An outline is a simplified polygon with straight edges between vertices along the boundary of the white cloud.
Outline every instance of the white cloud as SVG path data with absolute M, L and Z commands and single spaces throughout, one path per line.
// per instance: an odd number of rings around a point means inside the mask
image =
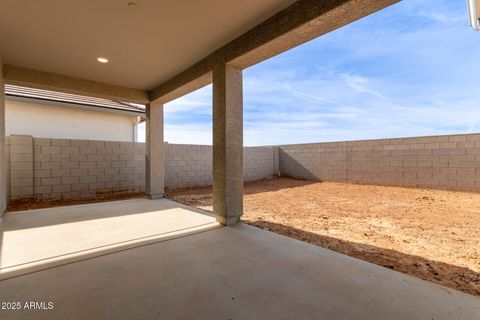
M 387 98 L 379 92 L 370 88 L 371 84 L 368 78 L 361 76 L 352 75 L 348 74 L 344 74 L 340 77 L 342 77 L 348 86 L 358 92 L 365 93 L 369 94 L 379 99 L 383 100 L 387 100 Z
M 189 94 L 174 100 L 164 105 L 164 112 L 166 117 L 171 116 L 181 115 L 189 112 L 193 112 L 205 114 L 211 114 L 212 98 L 212 89 L 211 85 L 207 85 L 209 86 L 204 87 Z
M 437 12 L 432 11 L 432 12 L 421 10 L 417 12 L 417 14 L 422 17 L 425 17 L 438 22 L 445 23 L 453 21 L 455 21 L 455 19 L 453 19 L 450 17 L 448 15 Z

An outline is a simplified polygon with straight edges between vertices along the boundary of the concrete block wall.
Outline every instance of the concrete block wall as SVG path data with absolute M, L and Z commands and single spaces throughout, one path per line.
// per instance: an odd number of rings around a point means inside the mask
M 288 145 L 274 147 L 244 147 L 244 180 L 250 181 L 277 176 L 279 172 L 284 175 L 312 180 L 316 180 L 414 187 L 423 187 L 456 190 L 480 191 L 480 134 L 409 138 Z M 9 200 L 31 199 L 40 200 L 97 198 L 107 194 L 145 192 L 145 147 L 144 143 L 34 138 L 30 136 L 11 136 L 6 138 L 7 170 L 7 196 Z M 165 186 L 171 188 L 207 186 L 212 184 L 212 146 L 165 144 Z
M 7 138 L 7 164 L 8 168 L 7 181 L 8 188 L 7 189 L 7 194 L 10 199 L 16 199 L 26 197 L 33 198 L 34 187 L 33 172 L 34 168 L 33 159 L 33 140 L 31 136 L 12 136 Z
M 345 182 L 346 180 L 347 156 L 346 152 L 348 147 L 346 142 L 334 142 L 330 143 L 324 143 L 304 144 L 280 146 L 279 150 L 280 168 L 281 175 L 283 175 L 310 180 L 319 180 Z
M 9 136 L 7 140 L 7 182 L 8 197 L 10 201 L 27 199 L 44 200 L 100 198 L 105 195 L 145 192 L 145 143 L 84 140 L 54 139 L 35 138 L 30 136 Z M 165 149 L 165 171 L 166 187 L 174 188 L 212 185 L 212 146 L 165 144 Z M 272 177 L 278 173 L 278 149 L 270 147 L 244 148 L 244 173 L 246 181 Z
M 212 147 L 204 145 L 165 144 L 165 185 L 169 188 L 178 188 L 202 186 L 207 186 L 212 184 Z M 251 181 L 266 178 L 270 178 L 278 174 L 278 148 L 270 147 L 244 147 L 244 181 Z
M 212 185 L 212 146 L 179 144 L 169 144 L 167 143 L 164 150 L 165 154 L 165 186 L 172 189 L 179 188 L 201 186 Z
M 104 194 L 119 193 L 130 193 L 143 192 L 145 188 L 144 145 L 131 142 L 120 142 L 85 140 L 53 139 L 46 139 L 34 138 L 34 195 L 36 200 L 56 199 L 60 198 L 71 199 L 94 198 Z
M 8 140 L 9 148 L 8 156 L 10 168 L 10 175 L 8 180 L 9 200 L 27 199 L 44 200 L 97 198 L 107 194 L 143 192 L 145 187 L 145 169 L 144 144 L 129 142 L 118 142 L 83 140 L 55 139 L 34 138 L 30 136 L 9 136 Z
M 480 191 L 480 134 L 468 134 L 464 135 L 437 136 L 408 138 L 307 144 L 280 146 L 280 171 L 284 175 L 312 180 L 347 182 L 353 183 L 432 188 L 455 190 Z
M 252 181 L 259 180 L 265 178 L 269 178 L 274 177 L 279 175 L 279 160 L 278 156 L 279 150 L 275 147 L 244 147 L 244 181 Z

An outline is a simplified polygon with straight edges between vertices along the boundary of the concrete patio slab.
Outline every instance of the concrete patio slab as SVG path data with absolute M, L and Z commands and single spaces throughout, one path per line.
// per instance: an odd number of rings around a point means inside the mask
M 0 228 L 0 279 L 6 278 L 63 264 L 144 244 L 220 227 L 214 217 L 203 211 L 185 206 L 166 199 L 151 200 L 145 199 L 129 200 L 43 209 L 8 213 L 4 218 L 3 224 Z
M 53 310 L 40 310 L 0 311 L 0 318 L 5 319 L 252 319 L 403 319 L 480 319 L 480 299 L 325 249 L 242 224 L 230 226 L 127 250 L 0 281 L 0 301 L 53 302 Z

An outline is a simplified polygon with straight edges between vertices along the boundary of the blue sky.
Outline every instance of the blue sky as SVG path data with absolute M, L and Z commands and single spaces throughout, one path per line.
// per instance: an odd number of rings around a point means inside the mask
M 259 64 L 244 71 L 244 142 L 246 146 L 315 142 L 480 132 L 480 34 L 468 26 L 466 0 L 404 0 L 397 4 Z M 211 85 L 165 105 L 165 140 L 171 143 L 211 144 L 212 138 Z

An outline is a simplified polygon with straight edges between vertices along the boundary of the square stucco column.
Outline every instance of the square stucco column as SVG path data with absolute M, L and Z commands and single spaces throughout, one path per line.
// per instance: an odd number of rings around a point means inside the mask
M 147 196 L 151 199 L 156 199 L 164 197 L 164 136 L 163 105 L 155 105 L 147 104 L 146 109 L 146 189 Z
M 0 224 L 3 217 L 4 213 L 6 209 L 7 202 L 6 191 L 6 156 L 5 147 L 6 149 L 5 140 L 5 96 L 4 92 L 5 90 L 3 78 L 3 64 L 0 56 Z
M 225 225 L 237 223 L 243 213 L 243 101 L 242 78 L 242 71 L 233 67 L 223 64 L 219 64 L 214 67 L 213 72 L 213 212 L 217 217 L 217 221 Z

